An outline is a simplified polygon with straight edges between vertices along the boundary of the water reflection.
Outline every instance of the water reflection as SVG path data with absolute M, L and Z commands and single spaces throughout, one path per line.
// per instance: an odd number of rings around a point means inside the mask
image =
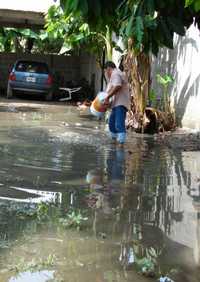
M 169 274 L 176 282 L 183 281 L 197 282 L 199 275 L 198 268 L 200 261 L 200 178 L 199 170 L 200 153 L 173 151 L 159 145 L 151 137 L 131 136 L 126 148 L 122 149 L 110 145 L 101 130 L 90 130 L 96 126 L 95 121 L 84 121 L 86 126 L 81 128 L 69 126 L 63 129 L 50 127 L 52 117 L 47 116 L 44 126 L 34 124 L 34 128 L 29 127 L 7 128 L 0 131 L 1 138 L 0 151 L 1 162 L 0 179 L 0 215 L 1 219 L 0 262 L 1 268 L 7 271 L 7 279 L 0 273 L 0 281 L 17 281 L 8 266 L 16 263 L 10 254 L 15 253 L 29 261 L 34 258 L 56 254 L 56 259 L 52 269 L 55 270 L 55 279 L 58 272 L 63 281 L 102 281 L 106 282 L 115 281 L 148 281 L 149 276 L 155 276 L 161 271 L 165 274 Z M 19 217 L 19 210 L 37 209 L 38 205 L 51 200 L 56 211 L 50 214 L 47 220 L 41 223 L 34 218 L 26 217 Z M 63 229 L 58 223 L 61 216 L 74 213 L 89 218 L 84 224 L 83 229 Z M 25 235 L 26 237 L 21 244 L 16 243 Z M 138 271 L 143 272 L 144 276 L 136 276 Z M 75 217 L 77 221 L 82 217 Z
M 115 195 L 119 195 L 120 189 L 124 184 L 125 176 L 125 150 L 117 147 L 113 147 L 113 148 L 105 152 L 104 159 L 105 166 L 104 171 L 98 168 L 88 171 L 86 178 L 87 183 L 89 183 L 90 194 L 88 196 L 87 202 L 90 207 L 98 210 L 98 211 L 102 210 L 104 214 L 108 214 L 112 213 L 112 208 L 114 208 L 116 204 L 114 201 Z
M 8 280 L 10 281 L 7 282 L 48 282 L 48 281 L 53 279 L 54 277 L 54 271 L 41 271 L 37 272 L 27 272 L 21 273 L 18 277 L 14 278 L 14 277 Z
M 106 165 L 107 180 L 111 185 L 114 184 L 121 183 L 119 182 L 124 183 L 125 179 L 125 152 L 124 148 L 113 147 L 115 149 L 108 151 L 108 153 Z

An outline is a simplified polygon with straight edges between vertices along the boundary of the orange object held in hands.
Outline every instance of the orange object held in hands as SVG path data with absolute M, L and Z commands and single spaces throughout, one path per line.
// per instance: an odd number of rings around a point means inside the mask
M 93 101 L 90 108 L 91 113 L 97 117 L 101 117 L 106 111 L 108 109 L 109 105 L 105 105 L 104 102 L 104 101 L 106 98 L 108 94 L 105 92 L 100 92 Z

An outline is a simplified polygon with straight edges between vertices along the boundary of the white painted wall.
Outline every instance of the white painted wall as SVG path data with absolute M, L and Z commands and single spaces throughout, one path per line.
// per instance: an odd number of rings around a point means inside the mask
M 152 86 L 157 92 L 161 93 L 161 90 L 155 79 L 155 75 L 158 73 L 163 74 L 161 75 L 167 74 L 171 75 L 174 79 L 174 83 L 169 88 L 169 93 L 171 93 L 171 99 L 175 109 L 178 123 L 182 127 L 196 130 L 200 131 L 200 31 L 193 24 L 187 31 L 185 37 L 175 36 L 174 39 L 174 50 L 170 50 L 165 48 L 160 51 L 157 58 L 153 58 L 152 69 L 152 77 L 153 81 Z

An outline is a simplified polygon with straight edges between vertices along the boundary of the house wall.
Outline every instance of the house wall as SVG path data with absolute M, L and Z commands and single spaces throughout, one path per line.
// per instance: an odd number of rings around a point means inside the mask
M 174 39 L 174 50 L 171 50 L 164 48 L 160 51 L 157 58 L 153 58 L 152 67 L 152 87 L 157 93 L 161 94 L 162 92 L 159 86 L 156 81 L 156 74 L 158 73 L 163 75 L 166 74 L 173 76 L 174 81 L 169 88 L 169 92 L 171 95 L 171 100 L 176 112 L 177 120 L 178 125 L 182 127 L 196 130 L 200 131 L 200 66 L 199 68 L 200 60 L 200 31 L 193 24 L 187 31 L 185 37 L 175 36 Z
M 0 53 L 0 87 L 1 91 L 5 91 L 7 87 L 7 84 L 9 72 L 12 66 L 17 59 L 24 59 L 35 60 L 45 62 L 49 65 L 54 74 L 59 75 L 60 79 L 60 86 L 66 86 L 68 82 L 73 81 L 77 82 L 83 78 L 87 80 L 91 86 L 92 83 L 93 85 L 95 93 L 99 90 L 100 86 L 100 79 L 99 77 L 100 73 L 98 70 L 95 59 L 94 57 L 88 55 L 74 56 L 47 55 L 41 54 L 34 54 L 4 53 Z

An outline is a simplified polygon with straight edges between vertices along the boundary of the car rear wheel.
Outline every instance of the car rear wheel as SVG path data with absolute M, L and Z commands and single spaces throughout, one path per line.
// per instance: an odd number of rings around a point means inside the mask
M 53 98 L 53 91 L 50 91 L 46 96 L 46 98 L 45 96 L 46 101 L 51 101 Z
M 13 95 L 13 91 L 9 84 L 8 83 L 7 92 L 7 98 L 9 99 L 13 98 L 14 94 Z

